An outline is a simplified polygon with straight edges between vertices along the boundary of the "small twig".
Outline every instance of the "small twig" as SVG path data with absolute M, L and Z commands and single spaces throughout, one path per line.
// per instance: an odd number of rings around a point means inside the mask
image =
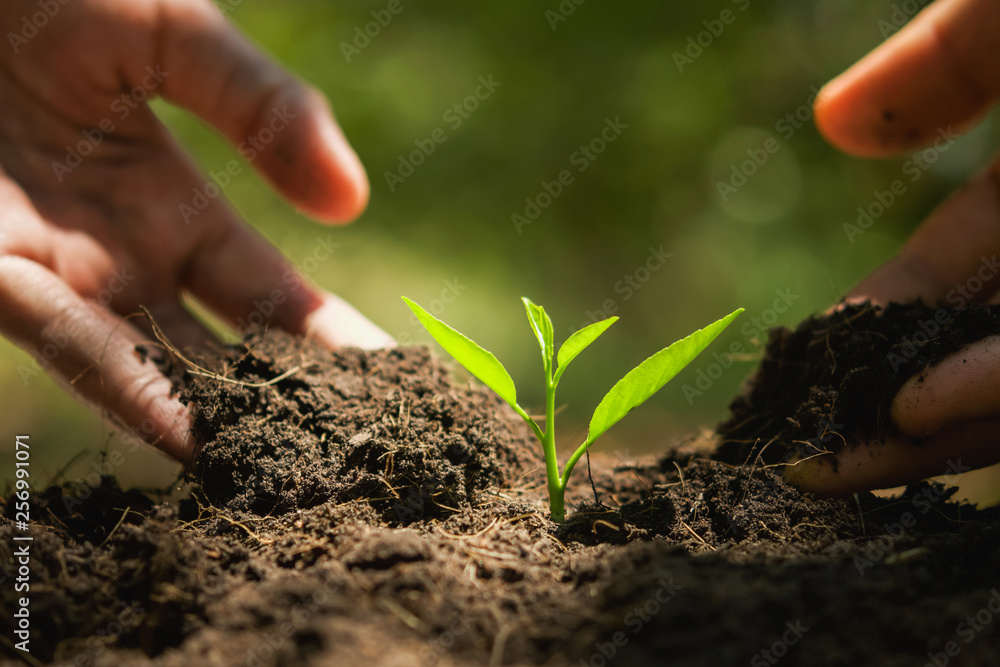
M 763 453 L 768 447 L 776 441 L 776 438 L 772 438 L 759 450 L 754 460 L 750 473 L 752 476 L 756 468 L 757 464 L 762 460 Z M 747 459 L 744 463 L 744 467 L 749 461 L 749 455 Z M 759 439 L 756 441 L 759 442 Z M 755 441 L 755 445 L 757 444 Z
M 544 518 L 537 512 L 532 512 L 519 515 L 506 520 L 505 523 L 508 524 L 512 524 L 520 521 L 527 518 L 538 518 L 544 521 Z
M 853 497 L 857 506 L 859 514 L 859 518 L 861 529 L 862 534 L 866 533 L 864 518 L 864 514 L 862 508 L 859 495 L 854 492 Z
M 596 529 L 598 525 L 602 525 L 619 533 L 621 529 L 613 524 L 605 520 L 601 519 L 593 522 L 592 528 L 592 532 L 597 533 Z
M 501 628 L 497 636 L 494 641 L 489 662 L 489 667 L 500 667 L 503 663 L 503 656 L 506 643 L 516 626 L 515 623 L 509 623 Z
M 568 549 L 564 543 L 554 536 L 546 532 L 541 535 L 553 542 L 564 552 L 568 550 Z
M 431 496 L 430 499 L 433 504 L 443 509 L 456 513 L 461 513 L 461 509 L 454 508 L 440 503 L 435 500 L 434 496 Z M 440 493 L 436 495 L 441 495 Z
M 493 551 L 471 546 L 466 546 L 467 551 L 486 557 L 488 557 L 503 561 L 517 560 L 518 558 L 511 554 L 507 554 L 495 551 Z
M 80 451 L 68 460 L 63 466 L 58 469 L 49 482 L 50 485 L 56 485 L 63 476 L 77 461 L 86 456 L 88 452 L 85 449 Z
M 592 489 L 595 499 L 595 503 L 600 507 L 604 508 L 605 506 L 600 500 L 593 478 L 591 467 L 589 448 L 586 452 L 587 462 L 588 475 Z
M 768 469 L 778 467 L 794 467 L 806 461 L 816 458 L 832 454 L 833 453 L 826 450 L 824 450 L 819 453 L 812 455 L 808 457 L 791 462 L 784 462 L 767 465 L 761 469 Z
M 473 534 L 467 535 L 459 535 L 451 534 L 439 527 L 437 528 L 438 532 L 448 539 L 463 540 L 471 539 L 482 535 L 492 529 L 500 520 L 499 518 L 495 518 L 492 522 L 483 529 Z M 524 516 L 530 516 L 529 514 Z
M 680 523 L 690 534 L 696 538 L 696 540 L 706 547 L 714 551 L 716 549 L 710 545 L 697 533 L 687 524 L 683 521 L 680 521 Z
M 391 613 L 401 621 L 412 629 L 417 630 L 424 624 L 420 619 L 393 600 L 389 598 L 380 598 L 377 604 L 385 610 Z
M 678 472 L 680 480 L 680 484 L 682 485 L 682 492 L 686 492 L 686 486 L 682 470 L 678 463 L 674 460 L 673 463 Z
M 140 306 L 141 310 L 145 313 L 150 322 L 154 334 L 158 341 L 163 345 L 173 354 L 190 367 L 187 373 L 211 378 L 243 387 L 256 388 L 268 387 L 289 377 L 304 368 L 298 365 L 276 377 L 265 382 L 257 383 L 251 383 L 227 378 L 202 367 L 187 358 L 171 343 L 145 306 Z
M 296 366 L 291 369 L 274 378 L 265 382 L 253 383 L 235 380 L 199 368 L 199 370 L 188 370 L 188 374 L 212 378 L 224 382 L 230 383 L 241 387 L 256 388 L 264 388 L 275 384 L 293 375 L 302 369 L 302 366 Z M 181 358 L 186 362 L 188 360 Z
M 130 505 L 125 510 L 120 518 L 116 524 L 101 543 L 98 548 L 102 548 L 111 538 L 124 521 L 128 513 L 131 509 Z
M 262 538 L 241 522 L 235 520 L 220 513 L 216 513 L 212 518 L 217 518 L 225 520 L 231 525 L 241 528 L 251 537 L 261 544 L 273 544 L 275 540 Z

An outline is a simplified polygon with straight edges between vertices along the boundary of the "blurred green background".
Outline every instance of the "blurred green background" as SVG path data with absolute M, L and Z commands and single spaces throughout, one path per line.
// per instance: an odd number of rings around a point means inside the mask
M 609 433 L 598 449 L 647 453 L 716 423 L 759 355 L 761 336 L 751 320 L 790 325 L 836 300 L 864 275 L 893 254 L 924 214 L 985 162 L 996 144 L 994 117 L 950 148 L 866 233 L 850 242 L 842 227 L 899 177 L 905 160 L 866 161 L 839 154 L 815 132 L 808 103 L 814 90 L 880 43 L 895 4 L 884 0 L 733 1 L 644 3 L 566 2 L 553 30 L 557 1 L 474 4 L 439 0 L 401 0 L 401 11 L 348 60 L 344 51 L 388 1 L 234 0 L 220 5 L 256 44 L 330 96 L 338 119 L 369 171 L 373 194 L 368 211 L 350 227 L 326 228 L 297 213 L 247 169 L 224 190 L 238 210 L 324 287 L 337 291 L 400 340 L 429 341 L 398 297 L 404 293 L 495 352 L 513 374 L 525 405 L 541 410 L 539 358 L 518 297 L 526 294 L 550 312 L 560 340 L 611 304 L 622 320 L 573 367 L 560 389 L 562 449 L 582 439 L 590 412 L 611 385 L 645 356 L 742 305 L 747 311 L 726 334 L 657 396 Z M 45 378 L 23 383 L 16 368 L 28 358 L 4 342 L 0 376 L 7 407 L 2 416 L 4 432 L 32 433 L 36 472 L 53 473 L 76 453 L 88 451 L 66 476 L 84 475 L 108 440 L 108 431 Z M 157 103 L 162 115 L 207 172 L 221 170 L 236 154 L 215 132 L 181 110 Z M 136 484 L 166 484 L 178 469 L 156 453 L 139 450 L 117 472 Z M 725 202 L 717 186 L 770 138 L 779 146 Z M 401 183 L 387 184 L 386 176 L 439 127 L 447 138 Z M 511 222 L 565 169 L 574 177 L 529 226 Z M 628 127 L 581 171 L 580 148 L 600 136 L 609 117 Z M 329 233 L 340 246 L 330 261 L 304 263 Z M 486 99 L 470 101 L 482 76 L 500 83 Z M 657 270 L 645 271 L 651 253 L 660 248 L 669 256 Z M 775 311 L 776 291 L 791 297 L 789 307 Z M 729 25 L 716 22 L 725 9 L 733 13 Z M 465 103 L 465 118 L 448 110 Z M 725 369 L 728 349 L 740 352 Z M 778 125 L 790 113 L 798 124 Z M 691 58 L 678 66 L 676 52 Z

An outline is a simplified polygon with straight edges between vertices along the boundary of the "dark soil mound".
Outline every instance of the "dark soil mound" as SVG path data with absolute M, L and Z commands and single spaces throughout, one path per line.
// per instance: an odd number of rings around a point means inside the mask
M 157 504 L 139 493 L 124 494 L 106 477 L 97 489 L 53 488 L 34 497 L 32 508 L 32 659 L 80 665 L 386 665 L 390 667 L 446 665 L 769 665 L 924 665 L 932 655 L 957 650 L 964 664 L 994 664 L 1000 619 L 990 623 L 1000 598 L 1000 514 L 953 503 L 941 486 L 915 485 L 901 499 L 883 500 L 866 493 L 847 500 L 816 500 L 802 495 L 760 462 L 744 468 L 706 459 L 649 459 L 620 464 L 594 457 L 594 496 L 583 468 L 569 489 L 570 519 L 564 526 L 549 522 L 535 441 L 508 408 L 485 391 L 450 385 L 445 368 L 421 350 L 328 353 L 281 335 L 221 354 L 219 372 L 229 380 L 186 375 L 184 395 L 195 402 L 197 431 L 205 440 L 193 472 L 200 481 L 190 501 Z M 12 523 L 0 527 L 0 565 L 13 573 Z M 0 618 L 0 636 L 12 638 L 12 618 Z M 12 585 L 3 585 L 4 609 L 10 608 Z M 2 655 L 18 656 L 5 640 Z
M 717 429 L 724 442 L 713 457 L 736 465 L 753 460 L 763 451 L 762 461 L 769 464 L 787 461 L 792 453 L 814 453 L 811 444 L 833 452 L 849 443 L 880 438 L 894 428 L 889 420 L 891 400 L 908 379 L 968 344 L 1000 332 L 1000 306 L 985 306 L 973 303 L 961 309 L 935 308 L 919 304 L 891 304 L 884 309 L 870 304 L 844 305 L 834 313 L 810 317 L 794 329 L 772 328 L 763 361 L 747 392 L 732 402 L 730 418 Z
M 258 515 L 278 514 L 332 502 L 367 499 L 387 517 L 403 523 L 468 508 L 479 492 L 498 487 L 526 470 L 542 465 L 534 449 L 525 448 L 518 418 L 501 409 L 502 401 L 488 390 L 457 390 L 449 380 L 447 368 L 431 358 L 427 349 L 412 347 L 366 353 L 356 349 L 330 353 L 313 344 L 275 331 L 265 347 L 254 342 L 226 350 L 221 357 L 203 362 L 240 381 L 188 375 L 184 380 L 183 399 L 197 406 L 194 428 L 197 442 L 204 443 L 194 461 L 194 474 L 209 501 L 227 510 L 248 511 Z

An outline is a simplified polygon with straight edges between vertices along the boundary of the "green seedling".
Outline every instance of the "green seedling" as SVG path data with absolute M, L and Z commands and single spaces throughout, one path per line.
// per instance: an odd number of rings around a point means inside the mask
M 564 499 L 567 483 L 576 464 L 597 439 L 632 410 L 650 398 L 701 352 L 742 312 L 742 308 L 676 342 L 645 360 L 612 387 L 594 411 L 586 440 L 571 455 L 560 475 L 555 444 L 555 392 L 565 370 L 578 355 L 619 319 L 613 317 L 588 325 L 571 335 L 555 353 L 553 325 L 543 308 L 523 298 L 529 322 L 541 348 L 546 384 L 546 401 L 545 432 L 517 402 L 514 382 L 505 368 L 492 353 L 435 317 L 406 297 L 401 297 L 436 341 L 463 366 L 506 401 L 527 423 L 541 444 L 545 455 L 551 515 L 554 521 L 562 522 L 565 516 Z

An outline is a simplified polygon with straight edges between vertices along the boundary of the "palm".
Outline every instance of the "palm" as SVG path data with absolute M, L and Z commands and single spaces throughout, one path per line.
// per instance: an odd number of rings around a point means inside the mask
M 992 56 L 1000 29 L 1000 5 L 989 0 L 940 0 L 927 6 L 904 28 L 857 65 L 823 89 L 817 101 L 816 118 L 820 130 L 837 146 L 861 156 L 881 156 L 918 149 L 938 139 L 951 139 L 955 130 L 969 126 L 1000 100 L 1000 61 Z M 910 379 L 893 399 L 892 418 L 899 433 L 864 447 L 842 448 L 835 458 L 818 456 L 789 470 L 788 477 L 804 488 L 832 495 L 901 484 L 928 476 L 953 472 L 959 466 L 981 467 L 1000 460 L 1000 336 L 992 336 L 968 347 Z M 901 249 L 899 255 L 869 276 L 848 297 L 879 302 L 921 300 L 927 303 L 951 303 L 948 294 L 974 276 L 978 281 L 1000 244 L 1000 161 L 996 161 L 932 213 Z M 1000 284 L 994 274 L 973 297 L 990 304 L 1000 303 Z
M 108 301 L 119 314 L 133 312 L 141 305 L 156 309 L 175 301 L 184 281 L 183 270 L 210 230 L 204 225 L 184 225 L 178 216 L 178 203 L 197 181 L 194 172 L 152 119 L 147 117 L 148 131 L 126 146 L 99 145 L 74 171 L 63 174 L 63 183 L 58 183 L 48 160 L 63 165 L 66 144 L 27 145 L 26 139 L 4 132 L 0 139 L 11 158 L 3 160 L 8 176 L 19 184 L 40 215 L 31 228 L 31 242 L 44 252 L 44 264 L 81 296 Z M 10 127 L 10 116 L 39 117 L 41 102 L 28 101 L 1 109 L 2 128 Z M 0 96 L 10 90 L 10 81 L 0 77 Z M 77 132 L 77 145 L 92 146 Z M 63 134 L 73 133 L 67 123 Z M 30 160 L 33 153 L 43 159 Z
M 0 258 L 0 324 L 5 334 L 38 356 L 60 342 L 47 367 L 119 424 L 134 429 L 180 459 L 190 455 L 191 445 L 185 433 L 186 410 L 169 395 L 169 383 L 133 354 L 134 344 L 145 337 L 142 318 L 119 320 L 145 306 L 177 345 L 199 345 L 211 335 L 181 304 L 181 294 L 190 294 L 231 323 L 246 319 L 262 301 L 275 300 L 265 313 L 274 324 L 298 333 L 314 332 L 323 342 L 378 345 L 391 341 L 344 302 L 295 278 L 294 267 L 232 212 L 221 197 L 195 202 L 195 190 L 205 191 L 205 180 L 147 106 L 146 97 L 161 96 L 198 114 L 237 144 L 268 127 L 276 113 L 285 119 L 280 131 L 254 159 L 254 165 L 290 200 L 316 217 L 339 221 L 356 216 L 367 201 L 367 184 L 360 164 L 334 123 L 322 97 L 267 60 L 240 37 L 207 0 L 161 0 L 141 4 L 128 0 L 75 0 L 62 6 L 32 34 L 24 33 L 23 3 L 6 3 L 0 10 L 1 27 L 13 46 L 0 54 L 0 188 L 8 202 L 0 222 L 3 252 Z

